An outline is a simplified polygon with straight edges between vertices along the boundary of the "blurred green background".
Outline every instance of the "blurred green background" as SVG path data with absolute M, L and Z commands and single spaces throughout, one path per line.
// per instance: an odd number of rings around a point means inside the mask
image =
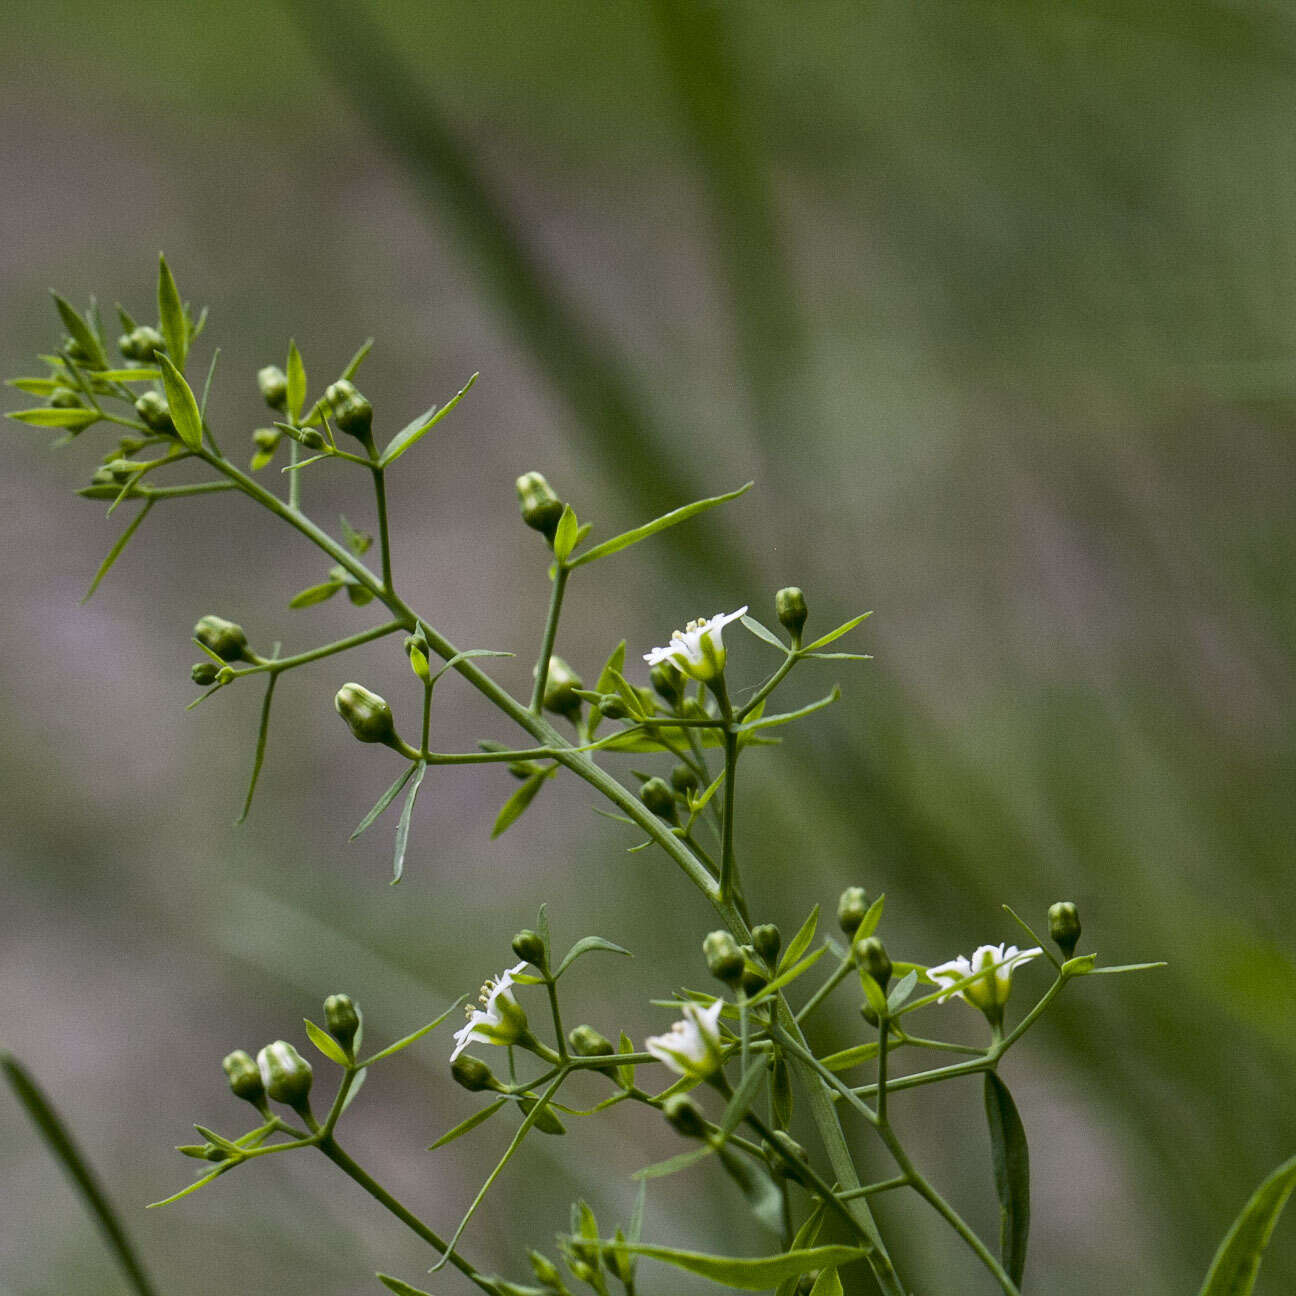
M 406 596 L 459 644 L 521 651 L 498 675 L 523 688 L 547 599 L 543 553 L 517 520 L 512 478 L 537 468 L 605 535 L 695 496 L 758 480 L 747 498 L 575 580 L 559 648 L 589 678 L 622 635 L 641 653 L 689 617 L 747 603 L 768 623 L 779 585 L 802 584 L 820 632 L 868 606 L 877 613 L 847 644 L 877 659 L 840 675 L 846 700 L 745 769 L 740 843 L 755 909 L 787 930 L 850 882 L 887 892 L 891 952 L 931 963 L 1016 934 L 1001 901 L 1040 922 L 1053 899 L 1073 897 L 1104 960 L 1169 959 L 1167 972 L 1078 985 L 1004 1066 L 1031 1135 L 1037 1197 L 1026 1290 L 1066 1296 L 1195 1292 L 1219 1237 L 1256 1181 L 1296 1149 L 1292 682 L 1296 365 L 1296 26 L 1289 6 L 1260 3 L 485 4 L 130 3 L 51 3 L 0 18 L 3 368 L 14 375 L 58 339 L 47 287 L 149 314 L 157 249 L 164 247 L 186 294 L 213 311 L 196 365 L 221 346 L 212 417 L 227 449 L 266 419 L 252 377 L 296 336 L 316 388 L 372 333 L 363 384 L 388 432 L 480 370 L 472 395 L 402 466 L 392 501 Z M 523 824 L 492 844 L 488 828 L 512 785 L 501 772 L 450 769 L 427 779 L 402 887 L 388 888 L 391 822 L 350 846 L 345 837 L 395 771 L 389 755 L 351 742 L 328 704 L 342 678 L 361 678 L 410 714 L 418 700 L 392 642 L 285 680 L 257 807 L 236 830 L 260 690 L 237 690 L 188 715 L 191 624 L 214 611 L 293 652 L 378 620 L 339 601 L 292 613 L 285 601 L 326 566 L 283 528 L 229 496 L 159 509 L 91 604 L 76 603 L 123 521 L 70 494 L 92 470 L 89 447 L 49 454 L 45 434 L 10 424 L 0 453 L 6 742 L 0 755 L 0 1038 L 39 1075 L 97 1162 L 166 1293 L 373 1292 L 376 1267 L 421 1281 L 428 1254 L 321 1159 L 273 1158 L 161 1213 L 137 1208 L 186 1182 L 188 1122 L 236 1126 L 218 1059 L 285 1034 L 331 990 L 356 994 L 375 1040 L 404 1034 L 510 960 L 507 938 L 548 900 L 560 940 L 598 931 L 639 955 L 572 973 L 569 1017 L 641 1037 L 669 1019 L 647 1003 L 691 969 L 709 919 L 671 868 L 594 814 L 582 784 L 552 784 Z M 630 1212 L 630 1170 L 679 1147 L 646 1113 L 618 1116 L 530 1146 L 465 1236 L 469 1254 L 517 1279 L 584 1193 L 609 1229 Z M 498 1124 L 435 1155 L 421 1149 L 475 1106 L 445 1075 L 444 1037 L 371 1078 L 346 1143 L 387 1184 L 448 1231 L 508 1132 Z M 85 1218 L 13 1103 L 0 1097 L 0 1290 L 19 1296 L 123 1289 Z M 897 1102 L 897 1123 L 933 1177 L 988 1235 L 997 1227 L 978 1085 Z M 653 1240 L 754 1253 L 766 1246 L 713 1166 L 656 1186 L 647 1223 Z M 910 1286 L 926 1294 L 994 1289 L 918 1202 L 880 1208 Z M 434 720 L 444 748 L 510 733 L 464 688 L 446 681 Z M 327 469 L 304 484 L 312 513 L 368 521 L 364 494 Z M 1261 1291 L 1296 1290 L 1296 1227 L 1285 1221 L 1266 1261 Z M 845 994 L 820 1038 L 827 1048 L 860 1038 L 855 1003 Z M 769 649 L 731 635 L 737 679 L 756 679 Z M 806 701 L 839 677 L 824 667 L 788 690 Z M 859 1134 L 864 1165 L 885 1177 L 887 1158 Z M 1046 982 L 1038 965 L 1020 976 L 1021 1001 Z M 648 1291 L 685 1290 L 658 1272 Z

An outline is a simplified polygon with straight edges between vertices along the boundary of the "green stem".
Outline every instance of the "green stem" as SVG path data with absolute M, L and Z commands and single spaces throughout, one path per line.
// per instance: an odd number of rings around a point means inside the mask
M 792 651 L 772 675 L 761 685 L 753 696 L 740 710 L 737 717 L 738 722 L 742 723 L 778 686 L 790 671 L 800 657 L 799 651 Z
M 266 672 L 277 674 L 289 669 L 342 652 L 404 629 L 404 623 L 397 619 L 384 624 L 317 648 L 287 658 L 269 659 L 250 667 L 233 671 L 235 678 Z
M 394 593 L 385 480 L 385 470 L 379 463 L 372 432 L 366 432 L 362 442 L 370 461 L 370 469 L 373 481 L 379 536 L 383 589 L 386 593 Z
M 551 595 L 539 658 L 538 658 L 530 708 L 531 712 L 537 716 L 541 713 L 563 600 L 570 569 L 562 562 L 558 560 L 552 584 Z
M 810 1016 L 823 1001 L 845 978 L 853 967 L 853 958 L 848 954 L 824 983 L 818 988 L 807 1002 L 796 1014 L 796 1019 L 799 1024 Z
M 301 499 L 300 472 L 289 471 L 289 507 L 299 511 L 301 506 Z M 290 443 L 289 449 L 290 457 L 289 469 L 295 469 L 299 462 L 300 456 L 300 447 L 295 438 L 288 438 Z

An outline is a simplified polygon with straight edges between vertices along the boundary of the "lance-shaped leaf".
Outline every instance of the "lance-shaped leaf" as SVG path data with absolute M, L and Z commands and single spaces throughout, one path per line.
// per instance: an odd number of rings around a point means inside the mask
M 852 944 L 857 943 L 873 935 L 879 924 L 883 913 L 886 896 L 883 892 L 872 902 L 852 937 Z
M 715 1153 L 715 1148 L 708 1144 L 703 1145 L 640 1169 L 633 1173 L 632 1178 L 644 1182 L 650 1179 L 667 1177 L 686 1169 Z
M 447 415 L 462 399 L 474 384 L 479 375 L 475 372 L 456 395 L 438 410 L 424 417 L 423 423 L 416 421 L 405 428 L 394 437 L 383 450 L 380 460 L 381 467 L 387 467 L 402 455 Z
M 856 616 L 803 648 L 802 652 L 809 653 L 821 648 L 841 637 L 872 615 L 871 611 Z
M 776 1235 L 781 1234 L 783 1220 L 782 1195 L 765 1168 L 738 1155 L 723 1144 L 716 1148 L 723 1168 L 739 1189 L 756 1219 L 766 1230 Z
M 108 370 L 96 372 L 94 376 L 98 381 L 122 383 L 144 381 L 160 381 L 160 371 L 153 367 L 132 367 L 134 368 Z
M 554 973 L 555 981 L 577 959 L 590 952 L 603 951 L 631 957 L 630 951 L 614 943 L 597 936 L 588 936 L 577 942 L 566 954 Z
M 462 995 L 431 1022 L 390 1045 L 357 1063 L 357 1068 L 366 1068 L 377 1062 L 385 1059 L 406 1048 L 432 1031 L 462 1005 L 468 995 Z
M 790 942 L 779 963 L 779 970 L 781 971 L 793 965 L 808 947 L 815 935 L 819 914 L 819 906 L 815 905 Z
M 170 414 L 180 440 L 193 452 L 200 450 L 202 441 L 202 421 L 199 407 L 192 391 L 183 375 L 167 354 L 158 352 L 158 360 Z
M 174 278 L 164 256 L 160 254 L 157 293 L 159 321 L 167 352 L 177 370 L 182 373 L 185 367 L 190 339 L 189 322 Z
M 1000 1203 L 1000 1242 L 1001 1260 L 1005 1270 L 1016 1285 L 1020 1287 L 1025 1266 L 1030 1220 L 1030 1183 L 1028 1146 L 1024 1129 L 1016 1107 L 1006 1085 L 992 1070 L 985 1073 L 984 1098 L 991 1143 L 992 1163 L 997 1195 Z
M 517 821 L 534 800 L 544 782 L 555 774 L 559 767 L 555 765 L 551 765 L 528 776 L 506 802 L 498 814 L 491 832 L 491 838 L 496 839 Z
M 32 426 L 74 429 L 80 430 L 98 421 L 102 416 L 98 410 L 91 408 L 66 408 L 41 407 L 32 409 L 10 412 L 5 416 Z
M 148 498 L 135 517 L 128 525 L 114 544 L 98 569 L 86 593 L 81 600 L 82 605 L 91 598 L 104 578 L 115 563 L 144 520 L 156 501 Z
M 51 1154 L 71 1179 L 84 1204 L 98 1225 L 133 1291 L 140 1296 L 154 1296 L 155 1290 L 98 1178 L 74 1141 L 69 1131 L 34 1079 L 15 1057 L 6 1052 L 0 1054 L 0 1070 Z M 205 1178 L 214 1178 L 218 1170 Z
M 574 511 L 568 503 L 563 509 L 553 538 L 553 551 L 556 559 L 561 563 L 568 558 L 575 546 L 580 525 Z
M 294 339 L 290 341 L 286 364 L 286 406 L 289 421 L 295 423 L 299 420 L 307 389 L 307 377 L 302 357 Z
M 811 1291 L 809 1296 L 843 1296 L 843 1287 L 835 1267 L 830 1267 L 821 1271 Z
M 413 775 L 416 765 L 412 761 L 379 799 L 350 836 L 349 840 L 353 841 L 367 829 L 385 810 Z
M 727 1104 L 720 1123 L 720 1135 L 722 1140 L 726 1140 L 736 1129 L 751 1108 L 765 1076 L 769 1063 L 768 1055 L 760 1055 L 753 1063 L 742 1077 Z
M 436 1150 L 458 1139 L 486 1121 L 504 1107 L 509 1100 L 505 1097 L 500 1097 L 486 1107 L 480 1109 L 445 1133 L 427 1147 L 428 1151 Z
M 275 687 L 279 677 L 278 672 L 271 671 L 268 675 L 267 684 L 261 710 L 252 771 L 247 792 L 242 810 L 236 822 L 240 824 L 247 820 L 264 760 L 267 742 L 271 708 Z
M 1198 1296 L 1250 1296 L 1254 1288 L 1263 1256 L 1279 1217 L 1296 1184 L 1296 1155 L 1277 1167 L 1254 1192 L 1220 1244 Z
M 769 982 L 748 1001 L 752 1004 L 756 1004 L 768 999 L 809 970 L 828 951 L 826 946 L 822 946 L 796 963 L 780 972 L 774 979 Z
M 396 885 L 402 878 L 412 814 L 417 795 L 427 769 L 427 764 L 424 760 L 415 761 L 412 781 L 398 823 L 395 840 L 392 885 Z
M 631 1253 L 672 1265 L 715 1282 L 743 1290 L 767 1290 L 790 1278 L 794 1279 L 809 1271 L 848 1264 L 865 1256 L 864 1249 L 839 1245 L 832 1245 L 792 1250 L 779 1255 L 759 1258 L 726 1257 L 643 1243 L 626 1243 Z
M 323 1029 L 308 1018 L 303 1018 L 304 1025 L 311 1041 L 320 1052 L 331 1061 L 340 1066 L 346 1067 L 350 1065 L 350 1061 L 345 1052 L 337 1042 Z
M 65 328 L 84 353 L 86 367 L 95 370 L 105 370 L 108 366 L 108 360 L 102 342 L 83 317 L 62 297 L 58 293 L 52 292 L 53 298 Z
M 398 1296 L 431 1296 L 427 1292 L 392 1276 L 377 1272 L 376 1276 L 381 1283 Z
M 598 560 L 624 549 L 720 504 L 739 497 L 752 487 L 753 482 L 748 482 L 739 489 L 725 494 L 696 501 L 669 512 L 639 527 L 616 536 L 593 547 L 574 560 L 570 565 L 574 567 Z
M 331 581 L 305 588 L 291 598 L 288 605 L 290 609 L 298 609 L 320 603 L 334 596 L 343 586 L 343 582 Z
M 783 725 L 804 717 L 835 703 L 841 696 L 840 689 L 835 686 L 829 695 L 794 711 L 753 720 L 738 726 L 738 733 L 746 733 L 765 728 Z
M 835 1073 L 846 1070 L 876 1056 L 879 1051 L 879 1042 L 875 1040 L 867 1043 L 848 1048 L 820 1059 L 822 1066 Z
M 789 650 L 787 646 L 772 632 L 754 618 L 744 614 L 741 618 L 741 623 L 754 635 L 785 653 Z

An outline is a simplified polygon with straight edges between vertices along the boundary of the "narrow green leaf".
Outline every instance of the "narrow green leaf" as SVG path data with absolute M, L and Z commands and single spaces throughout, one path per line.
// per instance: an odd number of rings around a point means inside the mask
M 355 1100 L 364 1084 L 367 1078 L 368 1073 L 367 1069 L 358 1069 L 344 1099 L 338 1115 L 344 1114 Z
M 83 1203 L 97 1224 L 134 1292 L 141 1296 L 154 1296 L 154 1289 L 114 1208 L 90 1165 L 74 1141 L 70 1132 L 35 1080 L 17 1058 L 7 1052 L 0 1052 L 0 1070 L 48 1150 L 72 1181 Z M 205 1178 L 213 1178 L 224 1166 Z
M 617 1079 L 624 1089 L 632 1088 L 634 1084 L 636 1068 L 632 1063 L 621 1064 L 617 1069 Z M 624 1030 L 620 1034 L 618 1052 L 625 1054 L 634 1052 L 634 1045 L 632 1040 Z
M 902 978 L 891 991 L 887 998 L 888 1010 L 892 1013 L 897 1009 L 908 999 L 917 983 L 918 975 L 917 971 L 910 969 Z
M 1030 936 L 1035 946 L 1041 949 L 1046 958 L 1060 971 L 1061 963 L 1049 948 L 1049 943 L 1040 938 L 1031 926 L 1010 906 L 1002 903 L 1001 908 L 1009 914 Z
M 286 403 L 289 422 L 298 423 L 307 392 L 307 377 L 302 358 L 294 339 L 290 341 L 286 363 L 287 392 Z
M 33 378 L 21 377 L 7 380 L 4 384 L 31 395 L 44 396 L 50 396 L 62 383 L 52 378 Z
M 348 839 L 353 841 L 367 829 L 386 809 L 413 775 L 417 763 L 411 762 L 375 804 Z
M 86 593 L 80 601 L 83 605 L 92 597 L 102 580 L 115 563 L 144 520 L 156 500 L 147 499 L 139 512 L 122 532 L 99 567 Z
M 199 1190 L 233 1167 L 237 1162 L 229 1161 L 219 1165 L 212 1171 L 186 1187 L 166 1198 L 146 1204 L 146 1209 L 153 1209 L 171 1204 Z
M 781 1235 L 783 1222 L 782 1195 L 765 1168 L 735 1153 L 723 1144 L 716 1149 L 723 1168 L 741 1192 L 756 1220 L 771 1234 Z
M 574 560 L 572 567 L 596 561 L 626 548 L 715 506 L 739 497 L 753 486 L 754 482 L 748 482 L 743 487 L 728 493 L 699 500 L 676 509 L 634 529 L 611 538 L 591 548 Z
M 771 997 L 806 972 L 828 952 L 826 945 L 821 947 L 781 972 L 752 997 L 750 1002 L 759 1003 Z
M 462 661 L 476 658 L 489 657 L 511 657 L 516 654 L 510 652 L 480 649 L 471 649 L 459 652 L 447 660 L 432 678 L 430 682 L 434 684 L 445 674 Z
M 1010 1278 L 1020 1288 L 1025 1265 L 1030 1221 L 1030 1184 L 1028 1147 L 1023 1125 L 1008 1088 L 994 1071 L 987 1071 L 985 1075 L 984 1098 L 991 1143 L 992 1161 L 996 1190 L 1000 1205 L 1000 1241 L 1001 1261 Z
M 394 1043 L 364 1059 L 356 1066 L 366 1068 L 406 1048 L 433 1030 L 461 1006 L 468 995 L 461 996 L 431 1022 Z
M 822 1269 L 811 1290 L 810 1296 L 843 1296 L 843 1287 L 835 1266 Z
M 556 559 L 561 563 L 567 559 L 575 546 L 579 523 L 575 513 L 569 504 L 565 505 L 556 529 L 553 542 L 553 551 Z
M 317 604 L 327 600 L 337 593 L 342 587 L 341 583 L 331 581 L 309 587 L 300 591 L 290 599 L 288 605 L 290 609 L 297 609 Z
M 630 951 L 614 943 L 596 936 L 589 936 L 577 942 L 566 954 L 554 973 L 555 980 L 577 959 L 590 952 L 603 951 L 631 957 Z
M 378 1273 L 374 1275 L 392 1292 L 399 1296 L 430 1296 L 430 1294 L 403 1281 L 388 1275 Z
M 804 717 L 835 703 L 841 696 L 840 688 L 834 686 L 829 695 L 794 711 L 777 714 L 748 722 L 738 726 L 738 732 L 746 733 L 765 728 L 783 725 Z
M 813 940 L 817 926 L 819 914 L 819 906 L 815 905 L 794 936 L 780 959 L 778 968 L 780 972 L 795 963 Z
M 37 408 L 6 413 L 6 417 L 37 427 L 53 427 L 83 429 L 98 421 L 102 416 L 98 410 L 91 408 L 66 408 L 40 407 Z
M 350 1066 L 350 1062 L 346 1054 L 339 1044 L 324 1030 L 308 1018 L 303 1018 L 307 1033 L 311 1041 L 320 1052 L 331 1061 L 342 1067 Z
M 812 1246 L 817 1239 L 821 1229 L 825 1206 L 821 1200 L 812 1210 L 795 1234 L 789 1250 L 799 1250 Z M 794 1296 L 798 1277 L 794 1275 L 783 1280 L 774 1296 Z
M 363 556 L 371 547 L 373 543 L 373 535 L 357 530 L 344 515 L 338 515 L 345 543 L 355 556 Z
M 753 1104 L 768 1069 L 769 1059 L 767 1055 L 760 1055 L 753 1063 L 742 1077 L 727 1104 L 720 1123 L 721 1138 L 726 1139 L 735 1131 Z
M 340 377 L 345 380 L 352 380 L 356 373 L 374 345 L 374 338 L 370 337 L 359 347 L 342 372 Z
M 875 659 L 871 654 L 865 654 L 842 652 L 832 652 L 828 653 L 818 652 L 803 653 L 802 655 L 810 658 L 822 660 L 843 660 L 866 661 Z
M 432 425 L 431 421 L 439 406 L 434 404 L 400 430 L 389 442 L 383 453 L 382 459 L 384 463 L 392 462 L 397 458 Z
M 487 1106 L 480 1109 L 445 1133 L 427 1147 L 428 1151 L 436 1150 L 458 1139 L 486 1121 L 504 1107 L 509 1100 L 504 1097 L 500 1097 Z
M 856 931 L 852 937 L 853 944 L 863 940 L 872 935 L 876 930 L 882 917 L 886 895 L 882 892 L 870 906 Z
M 491 839 L 497 838 L 516 822 L 534 800 L 544 782 L 557 771 L 558 766 L 551 765 L 527 777 L 505 803 L 498 814 L 491 832 Z
M 131 334 L 138 326 L 134 318 L 121 303 L 115 303 L 115 309 L 116 309 L 123 333 Z
M 741 619 L 741 623 L 754 635 L 785 653 L 788 651 L 787 646 L 772 632 L 754 618 L 744 614 Z
M 779 1255 L 760 1258 L 738 1258 L 713 1255 L 648 1244 L 627 1244 L 631 1253 L 675 1266 L 713 1281 L 744 1290 L 764 1290 L 776 1286 L 789 1277 L 795 1278 L 812 1270 L 848 1264 L 865 1256 L 864 1249 L 839 1245 L 830 1245 L 790 1251 Z
M 474 373 L 460 391 L 443 406 L 430 415 L 421 425 L 417 423 L 409 425 L 394 437 L 384 450 L 380 458 L 380 466 L 387 467 L 402 455 L 447 415 L 462 399 L 474 384 L 479 375 Z
M 861 986 L 869 1006 L 880 1019 L 888 1015 L 888 1007 L 886 998 L 881 987 L 874 977 L 866 972 L 861 971 L 860 976 Z
M 879 1043 L 875 1040 L 870 1042 L 845 1049 L 820 1059 L 822 1066 L 835 1073 L 846 1070 L 872 1058 L 879 1052 Z
M 240 824 L 247 820 L 264 759 L 267 742 L 271 707 L 274 691 L 279 675 L 273 671 L 268 673 L 267 685 L 261 709 L 252 772 L 243 808 L 236 822 Z
M 206 413 L 210 391 L 214 375 L 221 352 L 219 346 L 213 352 L 203 387 L 202 397 L 199 406 L 200 423 L 205 423 Z
M 139 381 L 160 381 L 160 371 L 155 367 L 134 367 L 136 368 L 117 369 L 95 372 L 94 377 L 99 381 L 121 383 Z
M 50 290 L 65 328 L 82 349 L 86 358 L 84 363 L 87 368 L 94 370 L 102 370 L 107 368 L 108 362 L 102 343 L 81 315 L 59 294 Z
M 1092 967 L 1089 972 L 1096 975 L 1107 974 L 1119 974 L 1136 971 L 1156 969 L 1168 966 L 1164 961 L 1123 965 Z
M 724 781 L 726 771 L 721 770 L 716 777 L 700 796 L 689 801 L 690 813 L 696 817 L 706 806 L 714 796 Z
M 623 673 L 627 643 L 623 638 L 613 650 L 599 675 L 594 689 L 601 694 L 611 694 L 616 688 L 612 673 Z M 594 705 L 590 712 L 588 732 L 590 738 L 593 738 L 604 718 Z
M 189 322 L 174 278 L 164 256 L 160 254 L 157 295 L 160 329 L 165 341 L 167 354 L 178 372 L 183 373 L 187 357 L 189 341 Z
M 202 423 L 199 408 L 192 391 L 182 373 L 166 353 L 158 352 L 158 361 L 170 413 L 178 435 L 183 443 L 192 451 L 196 452 L 201 448 L 202 436 Z
M 803 652 L 809 653 L 821 648 L 841 637 L 872 615 L 871 611 L 857 616 L 804 647 Z
M 413 809 L 417 795 L 428 766 L 424 760 L 415 761 L 412 781 L 398 823 L 395 839 L 394 850 L 392 886 L 398 884 L 403 874 L 403 870 Z
M 1254 1192 L 1223 1238 L 1198 1296 L 1249 1296 L 1253 1291 L 1264 1254 L 1278 1219 L 1296 1183 L 1296 1155 L 1277 1167 Z

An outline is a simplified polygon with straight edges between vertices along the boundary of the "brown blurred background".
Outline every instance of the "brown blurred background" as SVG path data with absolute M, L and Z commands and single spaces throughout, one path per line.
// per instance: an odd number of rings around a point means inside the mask
M 1166 972 L 1078 985 L 1004 1066 L 1032 1139 L 1036 1211 L 1026 1289 L 1058 1296 L 1196 1291 L 1218 1239 L 1257 1180 L 1296 1149 L 1292 699 L 1296 353 L 1296 30 L 1289 7 L 1259 3 L 689 4 L 89 4 L 63 0 L 0 19 L 2 357 L 11 375 L 59 340 L 46 288 L 151 315 L 155 255 L 164 247 L 186 295 L 212 308 L 195 367 L 221 346 L 210 414 L 227 450 L 267 420 L 252 378 L 297 338 L 316 392 L 368 334 L 378 339 L 360 382 L 388 433 L 481 370 L 476 390 L 402 465 L 393 490 L 396 557 L 409 600 L 458 644 L 519 651 L 497 674 L 524 688 L 547 597 L 541 548 L 517 520 L 513 477 L 540 468 L 602 535 L 754 476 L 749 497 L 575 579 L 558 648 L 589 679 L 622 635 L 641 653 L 689 617 L 747 603 L 770 624 L 774 589 L 801 583 L 820 632 L 868 606 L 877 613 L 845 646 L 876 654 L 859 668 L 806 670 L 789 702 L 844 684 L 846 699 L 744 770 L 741 842 L 756 909 L 786 929 L 851 882 L 887 892 L 891 951 L 929 963 L 1017 933 L 1001 901 L 1040 922 L 1050 901 L 1073 897 L 1104 960 L 1169 959 Z M 38 1074 L 102 1172 L 165 1293 L 372 1292 L 377 1267 L 440 1291 L 467 1290 L 456 1275 L 421 1279 L 429 1254 L 318 1157 L 271 1158 L 161 1213 L 138 1208 L 186 1182 L 189 1121 L 237 1128 L 219 1058 L 287 1035 L 335 989 L 361 1000 L 372 1040 L 395 1039 L 511 960 L 507 940 L 547 900 L 561 941 L 595 931 L 637 952 L 571 973 L 567 1016 L 641 1037 L 670 1019 L 647 1001 L 704 972 L 697 950 L 710 921 L 670 866 L 598 816 L 582 784 L 551 784 L 522 825 L 491 843 L 493 814 L 514 786 L 499 770 L 433 771 L 417 809 L 405 882 L 387 886 L 394 815 L 351 846 L 345 838 L 395 772 L 394 758 L 350 741 L 328 701 L 344 678 L 362 679 L 412 718 L 418 701 L 395 641 L 287 677 L 252 819 L 233 828 L 250 763 L 260 690 L 241 687 L 188 714 L 191 624 L 215 611 L 291 653 L 377 622 L 340 600 L 292 613 L 285 601 L 328 566 L 284 528 L 229 495 L 158 508 L 90 604 L 76 602 L 126 519 L 76 497 L 106 434 L 50 454 L 45 433 L 10 424 L 1 451 L 5 613 L 0 628 L 7 736 L 0 759 L 0 1039 Z M 646 1113 L 619 1112 L 528 1146 L 465 1235 L 469 1254 L 515 1279 L 585 1194 L 609 1229 L 630 1213 L 633 1169 L 680 1146 Z M 476 1103 L 448 1082 L 443 1033 L 370 1078 L 346 1143 L 386 1183 L 448 1232 L 508 1134 L 501 1121 L 437 1154 L 421 1150 Z M 0 1290 L 20 1296 L 124 1290 L 82 1211 L 14 1104 L 0 1095 Z M 997 1221 L 977 1086 L 907 1098 L 895 1115 L 932 1175 L 989 1236 Z M 716 1167 L 701 1167 L 649 1195 L 648 1235 L 707 1251 L 766 1247 Z M 918 1203 L 881 1207 L 910 1286 L 930 1295 L 994 1289 Z M 444 682 L 433 721 L 444 748 L 512 734 L 464 686 Z M 323 465 L 303 485 L 313 515 L 370 522 L 359 484 Z M 1284 1222 L 1259 1290 L 1296 1287 L 1296 1226 Z M 770 650 L 731 633 L 736 678 L 756 679 Z M 844 994 L 823 1046 L 859 1038 L 856 1004 Z M 683 1291 L 670 1271 L 644 1272 L 646 1291 Z M 861 1136 L 863 1164 L 885 1177 L 887 1159 Z M 1021 975 L 1021 1001 L 1046 983 L 1036 966 Z

